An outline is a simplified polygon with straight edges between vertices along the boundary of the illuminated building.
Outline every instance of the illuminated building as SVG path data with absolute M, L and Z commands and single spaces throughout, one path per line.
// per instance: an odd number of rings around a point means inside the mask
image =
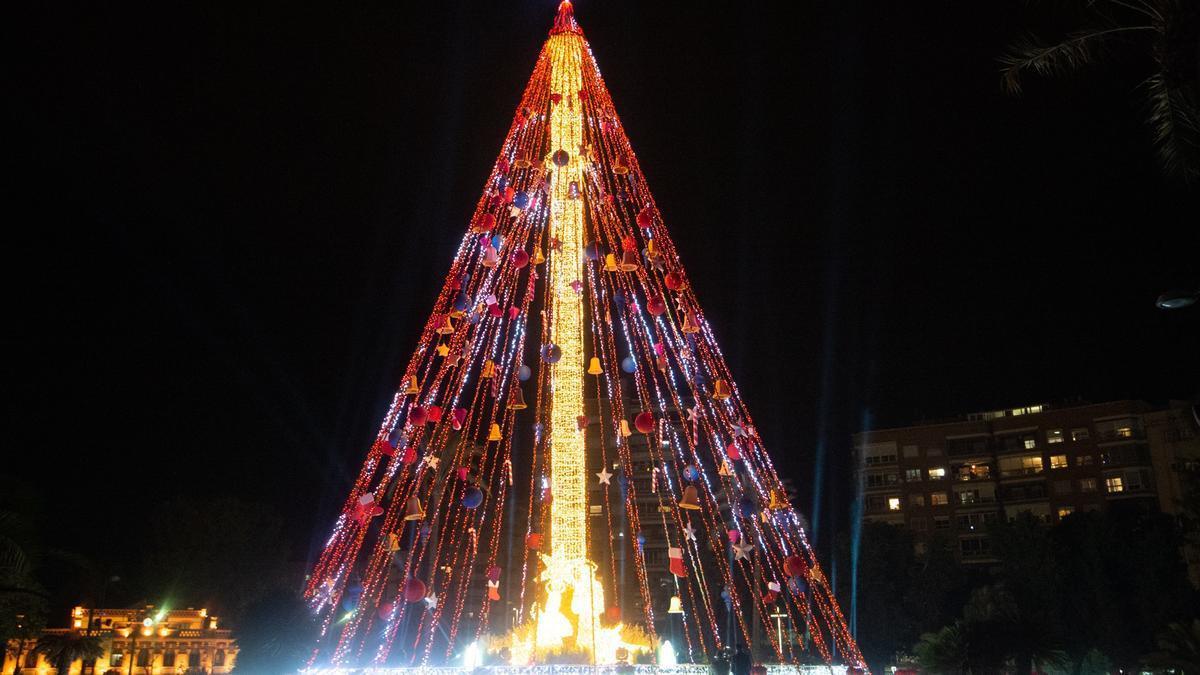
M 853 434 L 856 482 L 863 488 L 865 520 L 902 525 L 917 535 L 919 548 L 926 537 L 940 533 L 956 537 L 958 557 L 965 564 L 994 562 L 986 530 L 990 523 L 1028 513 L 1051 524 L 1074 513 L 1105 509 L 1158 510 L 1159 498 L 1148 426 L 1156 414 L 1147 403 L 1137 401 L 1117 401 L 1057 407 L 1042 405 L 970 414 L 958 419 Z
M 1200 476 L 1200 403 L 1173 400 L 1165 409 L 1148 412 L 1143 417 L 1143 427 L 1148 443 L 1154 468 L 1160 508 L 1165 513 L 1179 516 L 1186 489 L 1181 479 L 1184 473 Z M 1194 587 L 1200 588 L 1200 545 L 1194 542 L 1185 542 L 1184 552 L 1188 567 L 1189 578 Z
M 70 613 L 70 628 L 46 629 L 45 634 L 72 633 L 100 638 L 105 654 L 91 662 L 75 661 L 71 667 L 69 675 L 181 675 L 200 672 L 217 675 L 233 672 L 238 650 L 232 631 L 222 626 L 216 616 L 210 616 L 205 609 L 164 609 L 148 606 L 141 609 L 98 609 L 75 607 Z M 56 669 L 35 651 L 36 641 L 31 641 L 23 647 L 18 671 L 22 675 L 58 675 Z M 6 652 L 3 673 L 12 673 L 16 654 Z

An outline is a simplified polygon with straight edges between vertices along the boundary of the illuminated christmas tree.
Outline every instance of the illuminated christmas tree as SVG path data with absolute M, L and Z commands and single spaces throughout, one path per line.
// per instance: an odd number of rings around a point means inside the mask
M 306 596 L 320 619 L 323 638 L 314 651 L 314 665 L 434 665 L 459 656 L 515 664 L 653 662 L 660 642 L 670 634 L 683 661 L 700 661 L 736 645 L 755 643 L 766 661 L 863 664 L 862 658 L 722 356 L 646 183 L 569 0 L 563 0 L 500 152 L 403 379 L 307 585 Z

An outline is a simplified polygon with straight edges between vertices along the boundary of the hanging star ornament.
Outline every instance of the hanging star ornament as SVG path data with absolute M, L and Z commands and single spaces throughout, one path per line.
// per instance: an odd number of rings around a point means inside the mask
M 732 545 L 735 556 L 735 560 L 741 560 L 748 559 L 749 554 L 753 552 L 755 546 L 752 544 L 743 542 Z
M 694 527 L 689 522 L 683 529 L 684 534 L 687 540 L 696 541 L 696 532 Z
M 432 469 L 437 469 L 440 462 L 440 458 L 434 455 L 427 455 L 424 459 L 425 463 Z
M 608 471 L 607 467 L 603 467 L 601 471 L 595 474 L 599 480 L 599 484 L 606 485 L 610 485 L 610 480 L 613 475 L 612 473 Z

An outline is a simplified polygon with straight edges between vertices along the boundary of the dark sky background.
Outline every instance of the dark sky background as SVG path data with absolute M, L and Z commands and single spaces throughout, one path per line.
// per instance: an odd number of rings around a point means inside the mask
M 10 187 L 3 280 L 8 291 L 6 469 L 43 492 L 55 530 L 84 549 L 102 550 L 125 515 L 171 496 L 232 494 L 269 503 L 286 517 L 298 560 L 324 537 L 434 300 L 554 14 L 554 0 L 490 3 L 458 1 L 305 7 L 300 4 L 42 3 L 9 25 L 25 38 L 6 104 L 13 118 L 6 153 L 20 177 Z M 819 446 L 827 451 L 819 535 L 845 528 L 849 434 L 860 428 L 1079 396 L 1090 400 L 1190 398 L 1198 393 L 1200 309 L 1160 313 L 1152 301 L 1165 288 L 1199 284 L 1200 195 L 1162 175 L 1154 157 L 1139 84 L 1150 72 L 1149 58 L 1135 46 L 1072 79 L 1030 83 L 1020 99 L 1002 94 L 996 57 L 1026 29 L 1054 35 L 1061 22 L 1016 2 L 679 3 L 579 0 L 577 11 L 679 251 L 769 447 L 811 504 Z

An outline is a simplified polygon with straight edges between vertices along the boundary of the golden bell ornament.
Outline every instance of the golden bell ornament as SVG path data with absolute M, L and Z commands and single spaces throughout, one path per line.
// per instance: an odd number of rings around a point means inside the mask
M 609 272 L 615 272 L 620 271 L 616 261 L 616 256 L 612 253 L 608 253 L 605 257 L 604 271 Z
M 731 392 L 726 382 L 722 379 L 718 379 L 714 381 L 713 394 L 713 399 L 721 401 L 728 400 L 731 396 Z
M 523 390 L 519 387 L 514 387 L 513 392 L 507 407 L 511 410 L 522 410 L 528 408 L 523 397 Z
M 670 598 L 670 602 L 668 612 L 670 614 L 684 614 L 681 601 L 679 596 L 674 595 Z
M 725 477 L 730 477 L 734 475 L 734 472 L 728 460 L 724 460 L 718 470 L 718 475 Z
M 588 368 L 587 373 L 591 375 L 599 375 L 603 373 L 600 361 L 598 357 L 591 357 Z
M 488 441 L 502 441 L 501 429 L 498 423 L 493 422 L 490 427 L 490 433 L 489 431 Z
M 637 253 L 634 251 L 626 250 L 623 255 L 619 268 L 623 272 L 632 272 L 637 270 L 640 266 Z
M 526 151 L 521 151 L 513 161 L 513 166 L 518 169 L 526 169 L 532 166 L 531 154 Z
M 696 319 L 694 311 L 688 311 L 685 315 L 683 325 L 681 331 L 686 334 L 694 334 L 699 332 L 700 328 Z
M 452 334 L 455 329 L 450 316 L 446 314 L 443 324 L 436 329 L 436 333 L 443 335 Z
M 628 421 L 623 418 L 620 422 L 620 432 L 622 436 L 627 438 L 632 435 Z
M 488 359 L 483 364 L 481 372 L 481 378 L 489 379 L 495 376 L 495 365 L 492 360 Z
M 687 510 L 700 510 L 701 507 L 699 502 L 697 489 L 690 485 L 685 487 L 681 498 L 678 504 L 679 508 Z
M 493 246 L 488 246 L 484 252 L 483 259 L 481 264 L 485 267 L 490 268 L 496 267 L 499 263 L 499 255 L 497 249 Z
M 404 517 L 404 521 L 417 521 L 425 519 L 425 513 L 419 500 L 416 496 L 412 496 L 407 500 L 406 509 Z
M 541 249 L 537 248 L 533 256 L 533 265 L 539 265 L 544 263 L 546 259 Z
M 782 490 L 772 490 L 768 505 L 768 510 L 785 510 L 791 506 Z
M 630 170 L 628 166 L 624 164 L 621 160 L 617 160 L 617 163 L 613 165 L 612 170 L 614 174 L 623 176 L 628 174 Z
M 419 389 L 416 376 L 413 375 L 408 378 L 407 382 L 406 391 L 405 390 L 406 395 L 415 395 L 419 393 Z

